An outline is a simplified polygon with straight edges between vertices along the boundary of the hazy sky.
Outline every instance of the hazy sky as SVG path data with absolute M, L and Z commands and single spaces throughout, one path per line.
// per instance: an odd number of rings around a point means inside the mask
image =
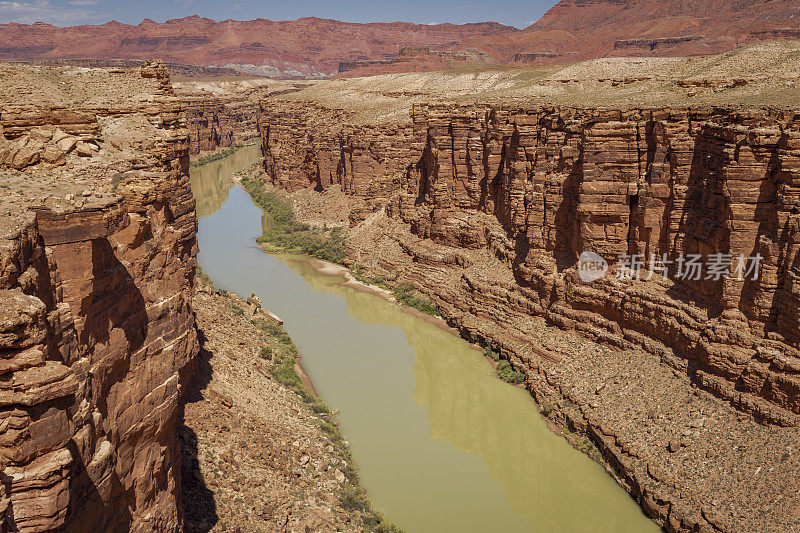
M 29 23 L 40 21 L 60 26 L 101 23 L 113 20 L 137 25 L 144 17 L 159 21 L 196 14 L 216 20 L 234 19 L 247 20 L 260 17 L 275 20 L 289 20 L 310 16 L 353 22 L 381 22 L 404 21 L 425 24 L 446 22 L 459 23 L 493 21 L 520 28 L 530 25 L 555 4 L 557 0 L 395 0 L 391 1 L 371 0 L 314 0 L 302 2 L 288 0 L 71 0 L 0 0 L 0 23 L 10 22 Z

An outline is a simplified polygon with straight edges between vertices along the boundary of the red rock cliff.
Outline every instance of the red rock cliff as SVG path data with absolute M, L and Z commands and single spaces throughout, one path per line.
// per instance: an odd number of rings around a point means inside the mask
M 350 216 L 354 224 L 382 206 L 422 240 L 400 245 L 413 262 L 409 276 L 474 336 L 480 336 L 474 318 L 510 327 L 518 317 L 543 316 L 554 324 L 620 347 L 639 346 L 689 375 L 695 383 L 764 421 L 796 426 L 800 407 L 800 340 L 798 325 L 800 302 L 800 120 L 794 112 L 718 109 L 659 109 L 601 110 L 549 107 L 419 105 L 412 110 L 413 125 L 346 125 L 347 114 L 313 105 L 263 103 L 260 117 L 266 172 L 272 182 L 289 190 L 337 186 L 360 199 Z M 611 274 L 589 285 L 579 281 L 575 266 L 582 250 L 594 250 L 614 265 L 619 254 L 641 254 L 675 261 L 680 254 L 726 254 L 764 257 L 757 279 L 682 281 L 673 272 L 668 280 L 619 280 Z M 473 276 L 469 256 L 464 250 L 488 250 L 514 277 Z
M 73 141 L 56 166 L 43 162 L 22 172 L 4 171 L 3 181 L 26 195 L 2 217 L 4 233 L 0 241 L 0 424 L 0 461 L 3 483 L 2 517 L 9 528 L 25 531 L 181 531 L 180 460 L 175 434 L 179 406 L 182 371 L 197 350 L 191 306 L 196 252 L 194 203 L 188 180 L 188 137 L 180 117 L 181 103 L 169 94 L 169 82 L 159 65 L 150 65 L 139 74 L 59 71 L 37 78 L 42 71 L 10 66 L 5 78 L 18 84 L 14 96 L 34 93 L 47 85 L 47 76 L 63 76 L 58 91 L 23 102 L 0 104 L 5 136 L 41 150 L 32 138 L 81 134 L 77 149 Z M 74 74 L 84 95 L 95 87 L 102 98 L 77 109 L 67 102 Z

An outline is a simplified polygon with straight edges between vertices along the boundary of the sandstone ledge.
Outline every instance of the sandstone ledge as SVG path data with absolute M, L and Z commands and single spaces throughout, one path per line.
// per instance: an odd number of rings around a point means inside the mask
M 154 531 L 181 531 L 180 456 L 174 426 L 180 399 L 179 377 L 197 351 L 191 300 L 194 288 L 196 218 L 188 178 L 188 137 L 180 115 L 182 103 L 173 97 L 167 73 L 158 62 L 152 62 L 132 71 L 0 65 L 3 92 L 0 98 L 0 178 L 4 190 L 0 205 L 0 342 L 2 385 L 0 392 L 0 468 L 4 482 L 0 508 L 3 524 L 26 531 Z

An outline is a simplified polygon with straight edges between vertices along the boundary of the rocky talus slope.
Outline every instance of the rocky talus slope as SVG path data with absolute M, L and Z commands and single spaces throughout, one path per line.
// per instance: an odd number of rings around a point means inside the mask
M 130 72 L 1 66 L 0 133 L 0 302 L 0 475 L 2 479 L 2 522 L 8 531 L 177 531 L 181 530 L 180 455 L 176 433 L 184 368 L 198 350 L 191 307 L 196 251 L 194 203 L 188 181 L 188 136 L 180 118 L 182 104 L 172 95 L 166 70 L 156 62 Z
M 313 101 L 262 102 L 260 119 L 267 182 L 294 192 L 299 211 L 318 221 L 325 216 L 326 205 L 348 206 L 329 218 L 349 219 L 348 247 L 352 259 L 373 274 L 413 283 L 434 300 L 446 318 L 468 338 L 491 344 L 527 374 L 527 385 L 547 413 L 564 426 L 588 436 L 600 450 L 607 467 L 642 503 L 649 515 L 671 531 L 799 531 L 796 443 L 800 410 L 800 284 L 800 117 L 793 111 L 722 108 L 593 108 L 440 103 L 413 106 L 410 122 L 351 122 L 353 110 L 328 109 Z M 761 269 L 755 279 L 683 280 L 674 275 L 649 274 L 651 254 L 676 261 L 680 254 L 762 256 Z M 604 278 L 588 284 L 579 279 L 576 262 L 584 249 L 600 254 L 613 266 Z M 614 275 L 619 254 L 644 254 L 644 279 L 624 280 Z
M 346 490 L 355 490 L 344 472 L 352 470 L 343 440 L 331 433 L 333 415 L 317 401 L 312 406 L 301 400 L 300 396 L 275 380 L 270 370 L 277 355 L 288 348 L 285 333 L 251 297 L 246 302 L 233 294 L 215 290 L 201 282 L 194 303 L 201 343 L 201 350 L 194 373 L 195 379 L 189 388 L 183 423 L 179 429 L 183 458 L 183 490 L 185 506 L 185 530 L 190 532 L 221 531 L 367 531 L 362 509 L 343 508 L 340 496 Z M 259 329 L 250 321 L 254 318 L 266 322 L 270 326 Z

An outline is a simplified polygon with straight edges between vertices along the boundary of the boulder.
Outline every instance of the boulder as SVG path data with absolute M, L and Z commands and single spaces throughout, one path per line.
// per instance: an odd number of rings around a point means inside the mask
M 78 142 L 78 139 L 67 135 L 67 136 L 61 138 L 57 141 L 55 141 L 58 147 L 62 152 L 66 153 L 70 153 L 76 146 Z
M 55 128 L 51 140 L 53 143 L 57 143 L 64 139 L 66 139 L 70 137 L 69 135 L 59 128 Z
M 81 141 L 78 141 L 75 149 L 78 156 L 83 157 L 92 157 L 96 151 L 96 147 L 93 149 L 92 145 L 89 143 Z
M 58 148 L 58 146 L 54 144 L 47 144 L 44 148 L 42 155 L 42 160 L 48 163 L 55 165 L 62 165 L 66 163 L 66 158 L 64 152 Z
M 53 131 L 43 128 L 32 128 L 29 133 L 29 138 L 43 143 L 49 142 L 53 136 Z
M 17 170 L 21 170 L 38 163 L 41 158 L 41 153 L 45 145 L 39 141 L 25 139 L 16 146 L 20 147 L 14 152 L 13 156 L 6 159 L 8 165 Z

